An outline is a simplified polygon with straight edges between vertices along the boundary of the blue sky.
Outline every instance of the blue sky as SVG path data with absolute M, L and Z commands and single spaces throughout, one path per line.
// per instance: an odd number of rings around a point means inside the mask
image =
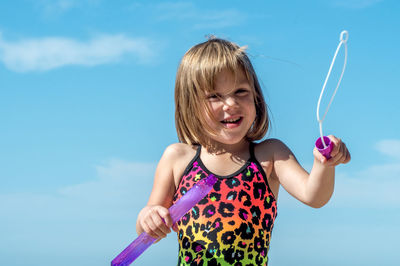
M 50 0 L 0 1 L 0 256 L 4 265 L 106 265 L 136 237 L 135 226 L 137 213 L 145 204 L 151 189 L 156 164 L 166 146 L 177 141 L 174 125 L 174 80 L 179 60 L 190 47 L 205 40 L 206 35 L 213 34 L 247 46 L 271 111 L 273 125 L 268 136 L 281 139 L 291 148 L 306 169 L 311 169 L 313 144 L 319 133 L 315 113 L 319 94 L 342 30 L 349 30 L 348 65 L 341 86 L 324 124 L 324 132 L 342 137 L 352 153 L 352 163 L 337 168 L 336 188 L 332 199 L 324 208 L 315 210 L 302 205 L 281 190 L 278 203 L 278 213 L 269 255 L 271 265 L 399 265 L 400 257 L 398 250 L 400 207 L 400 157 L 399 88 L 400 2 L 393 0 L 255 1 L 245 4 L 241 1 L 185 1 L 177 2 L 155 1 Z M 137 265 L 176 265 L 177 243 L 173 234 L 140 256 Z M 326 94 L 332 93 L 344 57 L 340 52 Z

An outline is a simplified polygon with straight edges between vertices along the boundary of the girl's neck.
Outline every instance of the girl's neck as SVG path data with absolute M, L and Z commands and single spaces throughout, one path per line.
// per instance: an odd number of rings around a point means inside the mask
M 204 148 L 206 149 L 207 153 L 214 155 L 230 155 L 239 156 L 243 154 L 248 152 L 250 144 L 248 140 L 244 139 L 241 140 L 241 141 L 235 144 L 226 144 L 218 142 L 212 142 L 205 146 Z

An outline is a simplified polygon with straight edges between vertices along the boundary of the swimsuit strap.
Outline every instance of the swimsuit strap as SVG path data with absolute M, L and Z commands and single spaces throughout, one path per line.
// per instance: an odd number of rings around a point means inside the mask
M 201 145 L 197 145 L 197 150 L 195 155 L 192 159 L 188 164 L 184 171 L 183 176 L 188 174 L 192 168 L 193 167 L 193 163 L 200 157 L 201 147 Z
M 254 148 L 255 146 L 253 142 L 250 142 L 249 147 L 250 156 L 250 160 L 255 161 L 256 161 L 255 153 L 254 152 Z
M 201 151 L 201 147 L 203 146 L 199 145 L 198 145 L 195 157 L 197 159 L 200 155 Z

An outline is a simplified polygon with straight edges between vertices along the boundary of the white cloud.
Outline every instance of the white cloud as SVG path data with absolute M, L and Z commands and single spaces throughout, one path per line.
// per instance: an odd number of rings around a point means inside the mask
M 0 254 L 3 259 L 13 261 L 12 255 L 30 254 L 34 257 L 24 256 L 26 260 L 17 265 L 54 265 L 50 257 L 67 258 L 56 265 L 104 265 L 109 264 L 114 252 L 122 249 L 121 245 L 133 240 L 136 234 L 135 229 L 136 218 L 139 211 L 146 204 L 152 187 L 155 164 L 151 163 L 136 163 L 117 160 L 111 160 L 105 164 L 96 167 L 97 178 L 92 181 L 66 187 L 46 193 L 24 193 L 0 194 L 0 211 L 1 215 L 0 224 Z M 89 264 L 73 262 L 73 259 L 92 259 Z M 49 258 L 48 264 L 43 263 L 43 258 Z M 94 263 L 93 259 L 97 260 L 102 260 L 102 263 Z M 98 257 L 99 253 L 104 255 Z
M 235 10 L 223 10 L 221 11 L 211 10 L 201 16 L 198 17 L 199 20 L 200 21 L 193 26 L 197 29 L 212 28 L 224 28 L 238 25 L 244 21 L 245 20 L 245 16 L 241 13 Z
M 383 154 L 393 157 L 399 160 L 400 160 L 400 140 L 390 139 L 386 140 L 383 140 L 377 143 L 376 146 L 377 150 Z
M 369 7 L 379 3 L 383 1 L 384 0 L 334 0 L 333 3 L 333 5 L 340 7 L 355 9 L 360 9 Z
M 48 1 L 44 1 L 42 0 L 41 3 L 46 12 L 50 13 L 51 12 L 63 12 L 73 8 L 74 7 L 76 7 L 78 3 L 76 0 L 64 0 Z
M 246 15 L 239 11 L 234 9 L 218 10 L 210 10 L 212 9 L 204 10 L 200 9 L 191 2 L 165 2 L 156 6 L 155 9 L 159 20 L 175 20 L 184 21 L 188 23 L 192 23 L 194 28 L 197 29 L 213 28 L 213 29 L 230 27 L 233 26 L 238 25 L 246 19 Z
M 19 72 L 32 71 L 44 71 L 68 65 L 76 65 L 91 66 L 118 61 L 127 56 L 134 56 L 141 63 L 149 61 L 154 55 L 154 49 L 152 49 L 152 44 L 149 40 L 141 38 L 131 38 L 123 34 L 109 35 L 101 35 L 85 42 L 77 40 L 60 37 L 49 37 L 38 39 L 25 39 L 13 42 L 4 40 L 0 33 L 0 59 L 8 69 Z
M 151 163 L 135 163 L 114 159 L 108 162 L 104 165 L 96 166 L 97 178 L 91 181 L 61 188 L 57 190 L 46 193 L 28 193 L 0 194 L 0 209 L 1 213 L 8 213 L 7 217 L 14 219 L 26 217 L 26 213 L 32 214 L 31 218 L 38 219 L 44 221 L 51 219 L 62 221 L 66 219 L 70 220 L 89 219 L 111 219 L 110 213 L 130 210 L 143 207 L 146 202 L 152 187 L 155 164 Z M 52 209 L 52 214 L 47 212 Z
M 98 4 L 100 0 L 32 0 L 33 4 L 38 8 L 41 13 L 45 15 L 45 17 L 50 18 L 55 18 L 60 16 L 61 15 L 74 9 L 81 8 L 90 8 Z

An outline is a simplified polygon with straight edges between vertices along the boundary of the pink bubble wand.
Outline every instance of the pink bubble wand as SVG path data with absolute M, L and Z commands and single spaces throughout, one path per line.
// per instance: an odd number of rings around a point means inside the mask
M 345 30 L 340 33 L 340 41 L 333 58 L 327 75 L 321 91 L 317 106 L 317 118 L 319 125 L 320 133 L 320 137 L 316 140 L 315 145 L 318 150 L 325 158 L 329 160 L 332 156 L 330 154 L 334 146 L 334 145 L 328 137 L 323 135 L 322 124 L 326 116 L 335 96 L 341 82 L 345 69 L 347 61 L 347 48 L 348 32 Z M 322 97 L 329 78 L 338 53 L 342 45 L 344 43 L 344 62 L 341 74 L 336 87 L 328 105 L 322 119 L 320 119 L 319 110 Z
M 188 191 L 173 205 L 169 208 L 169 212 L 171 216 L 173 223 L 176 223 L 184 215 L 191 209 L 202 199 L 209 193 L 215 183 L 216 183 L 217 179 L 214 175 L 210 174 L 208 177 L 203 179 L 198 182 Z M 149 235 L 147 233 L 143 232 L 129 245 L 116 257 L 111 261 L 111 266 L 124 266 L 129 265 L 157 240 Z

